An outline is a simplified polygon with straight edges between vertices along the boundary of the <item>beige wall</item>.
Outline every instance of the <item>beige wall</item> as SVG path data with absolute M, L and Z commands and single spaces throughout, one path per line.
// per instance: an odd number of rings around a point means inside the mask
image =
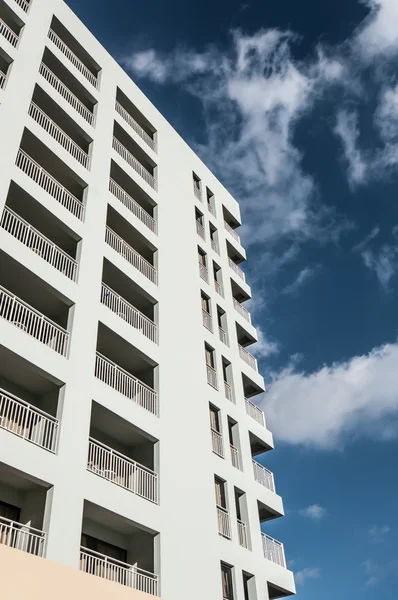
M 1 583 L 0 594 L 2 598 L 38 600 L 86 600 L 91 597 L 100 600 L 154 600 L 156 597 L 128 588 L 56 563 L 51 561 L 33 556 L 21 551 L 10 548 L 0 544 L 0 579 Z

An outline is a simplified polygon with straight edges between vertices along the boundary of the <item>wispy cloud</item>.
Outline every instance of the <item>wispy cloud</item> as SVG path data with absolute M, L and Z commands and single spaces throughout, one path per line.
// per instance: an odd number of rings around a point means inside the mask
M 316 522 L 321 521 L 327 514 L 327 509 L 317 504 L 312 504 L 314 505 L 310 505 L 303 509 L 300 509 L 298 512 L 300 516 L 304 517 Z
M 320 577 L 321 572 L 320 568 L 305 568 L 295 573 L 295 579 L 296 583 L 300 586 L 304 584 L 307 580 L 316 579 Z
M 359 131 L 357 113 L 341 109 L 338 113 L 334 133 L 340 138 L 343 147 L 344 157 L 348 166 L 347 170 L 349 182 L 353 186 L 365 183 L 367 179 L 368 173 L 367 164 L 363 157 L 358 145 Z
M 390 526 L 386 525 L 379 526 L 374 524 L 368 531 L 369 538 L 370 538 L 372 542 L 380 542 L 384 540 L 386 536 L 391 530 Z
M 361 253 L 365 266 L 376 274 L 380 284 L 384 290 L 388 291 L 391 280 L 396 273 L 398 266 L 398 248 L 394 246 L 384 245 L 377 254 L 370 249 L 364 250 Z
M 307 266 L 300 270 L 295 280 L 289 285 L 282 289 L 281 293 L 284 294 L 292 295 L 296 294 L 301 287 L 308 281 L 314 277 L 321 269 L 320 265 L 316 265 L 312 267 Z
M 351 249 L 355 252 L 358 252 L 362 250 L 374 239 L 378 236 L 380 232 L 380 228 L 377 226 L 375 226 L 368 235 L 364 238 Z

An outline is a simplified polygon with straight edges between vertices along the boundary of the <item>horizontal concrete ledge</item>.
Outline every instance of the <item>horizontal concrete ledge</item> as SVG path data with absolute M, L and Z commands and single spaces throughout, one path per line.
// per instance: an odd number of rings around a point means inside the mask
M 19 600 L 27 598 L 34 600 L 83 600 L 95 598 L 95 600 L 150 600 L 157 597 L 136 590 L 80 571 L 54 562 L 46 559 L 36 557 L 25 552 L 4 546 L 0 543 L 1 587 L 1 598 Z

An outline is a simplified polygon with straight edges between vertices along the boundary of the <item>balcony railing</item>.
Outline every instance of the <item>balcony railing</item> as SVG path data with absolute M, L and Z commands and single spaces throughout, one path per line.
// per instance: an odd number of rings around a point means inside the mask
M 157 234 L 157 224 L 156 220 L 152 217 L 120 186 L 112 179 L 110 177 L 109 184 L 109 191 L 120 201 L 141 221 L 152 231 Z
M 234 402 L 232 387 L 225 381 L 224 380 L 225 394 L 226 398 L 231 401 Z
M 231 444 L 230 443 L 231 457 L 231 461 L 233 466 L 241 471 L 240 458 L 239 452 L 237 448 Z
M 263 533 L 262 534 L 262 538 L 264 554 L 265 558 L 285 568 L 286 568 L 286 564 L 283 544 L 282 543 Z
M 143 408 L 158 416 L 158 397 L 156 392 L 148 386 L 107 358 L 97 352 L 96 355 L 95 376 L 103 382 L 111 387 Z
M 151 187 L 155 189 L 156 185 L 156 181 L 154 176 L 135 158 L 133 154 L 129 152 L 121 142 L 115 137 L 113 137 L 113 149 L 135 170 Z
M 80 570 L 120 584 L 155 596 L 159 595 L 159 587 L 158 576 L 154 574 L 139 568 L 135 565 L 130 565 L 83 547 L 80 548 Z
M 56 453 L 59 422 L 57 419 L 4 390 L 0 389 L 0 427 L 51 452 Z
M 91 438 L 90 437 L 87 469 L 90 471 L 122 487 L 127 490 L 148 500 L 154 503 L 158 504 L 158 478 L 157 473 L 121 454 L 109 447 Z
M 222 435 L 217 431 L 215 429 L 211 428 L 212 442 L 212 448 L 214 453 L 223 458 L 224 458 L 224 454 L 223 441 Z
M 0 17 L 0 33 L 13 47 L 17 47 L 19 39 L 19 37 Z
M 44 63 L 40 64 L 39 72 L 43 77 L 81 116 L 85 120 L 91 125 L 94 126 L 94 115 L 69 89 Z
M 67 356 L 69 337 L 69 333 L 61 327 L 11 293 L 0 285 L 0 317 L 4 319 L 63 356 Z
M 240 245 L 240 237 L 236 231 L 225 221 L 224 220 L 224 224 L 225 228 Z
M 207 204 L 207 205 L 209 212 L 214 216 L 216 216 L 216 212 L 214 207 L 213 206 L 209 201 Z
M 29 115 L 71 155 L 86 168 L 89 168 L 89 161 L 90 163 L 89 155 L 85 152 L 51 119 L 35 104 L 32 102 L 29 108 Z
M 243 347 L 243 346 L 239 345 L 239 353 L 241 358 L 251 367 L 255 370 L 257 371 L 258 369 L 257 362 L 256 358 Z
M 237 519 L 238 537 L 240 546 L 245 547 L 243 548 L 248 548 L 248 539 L 247 534 L 246 523 L 245 523 L 239 519 Z
M 0 90 L 4 89 L 5 85 L 7 81 L 7 77 L 1 70 L 0 73 Z
M 0 543 L 5 545 L 40 557 L 44 557 L 44 550 L 46 534 L 39 530 L 24 524 L 10 520 L 4 517 L 0 516 Z
M 208 271 L 206 266 L 199 260 L 199 270 L 200 276 L 204 281 L 208 283 Z
M 250 323 L 251 323 L 251 317 L 249 311 L 239 302 L 234 298 L 233 301 L 234 307 L 237 312 Z
M 264 413 L 257 405 L 252 402 L 247 398 L 245 398 L 246 410 L 247 414 L 259 423 L 260 425 L 265 426 L 265 420 Z
M 105 240 L 114 250 L 124 258 L 133 266 L 152 282 L 157 285 L 157 270 L 133 248 L 111 229 L 106 226 Z
M 205 230 L 201 223 L 197 220 L 196 221 L 196 227 L 198 235 L 204 240 L 205 240 Z
M 215 280 L 214 283 L 216 292 L 222 297 L 224 297 L 223 290 L 223 289 L 220 283 Z
M 228 337 L 227 333 L 223 328 L 219 326 L 219 335 L 221 342 L 228 346 Z
M 231 530 L 229 512 L 228 510 L 224 508 L 217 505 L 218 529 L 220 535 L 228 539 L 231 539 Z
M 102 282 L 101 303 L 103 304 L 133 327 L 139 331 L 153 342 L 157 343 L 157 327 L 155 323 L 148 318 L 132 305 Z
M 22 8 L 23 11 L 27 13 L 28 12 L 30 7 L 30 3 L 26 0 L 15 0 L 18 5 Z
M 70 49 L 52 29 L 50 28 L 48 35 L 49 38 L 57 47 L 80 72 L 95 88 L 98 88 L 99 83 L 98 79 Z
M 228 259 L 229 265 L 234 272 L 245 282 L 246 280 L 245 278 L 245 274 L 241 268 L 229 257 Z
M 130 126 L 137 134 L 152 150 L 156 152 L 156 144 L 154 140 L 137 122 L 120 103 L 116 100 L 115 107 L 116 112 L 130 125 Z
M 33 251 L 44 260 L 71 280 L 76 282 L 78 267 L 77 262 L 55 244 L 9 208 L 5 205 L 2 217 L 0 222 L 0 226 L 24 245 Z
M 203 325 L 210 331 L 212 331 L 212 318 L 210 314 L 204 309 L 202 309 L 203 319 Z
M 218 389 L 217 380 L 217 373 L 215 369 L 211 366 L 207 364 L 206 366 L 207 368 L 207 378 L 208 384 L 215 388 L 216 389 Z
M 260 483 L 271 491 L 275 493 L 275 489 L 274 478 L 273 473 L 253 459 L 252 461 L 253 465 L 254 477 L 256 481 Z
M 202 201 L 201 192 L 201 190 L 199 185 L 194 179 L 193 182 L 193 191 L 195 196 L 198 200 Z
M 37 163 L 27 154 L 23 150 L 19 149 L 17 157 L 16 164 L 26 175 L 32 179 L 58 202 L 80 220 L 84 220 L 84 204 L 80 201 Z

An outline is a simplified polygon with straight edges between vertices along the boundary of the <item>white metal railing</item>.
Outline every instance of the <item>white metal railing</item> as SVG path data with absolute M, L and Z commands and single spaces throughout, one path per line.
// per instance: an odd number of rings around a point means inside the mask
M 238 536 L 240 545 L 245 548 L 248 548 L 248 539 L 247 534 L 246 523 L 245 523 L 239 519 L 237 519 Z
M 56 453 L 59 422 L 57 419 L 4 390 L 0 388 L 0 427 L 17 435 L 51 452 Z
M 216 216 L 216 212 L 214 207 L 213 206 L 209 201 L 207 204 L 209 212 L 214 216 Z
M 219 249 L 217 244 L 216 241 L 212 240 L 211 241 L 211 247 L 215 253 L 219 254 Z
M 57 47 L 69 60 L 89 82 L 96 88 L 98 88 L 99 81 L 96 75 L 93 74 L 87 67 L 70 49 L 51 28 L 48 33 L 48 37 Z
M 228 336 L 226 332 L 223 328 L 219 326 L 219 335 L 221 342 L 228 346 Z
M 0 90 L 4 88 L 7 81 L 7 77 L 1 70 L 0 72 Z
M 265 558 L 285 568 L 286 568 L 286 564 L 283 544 L 262 532 L 262 538 L 264 554 Z
M 230 443 L 231 457 L 231 461 L 233 466 L 238 469 L 241 470 L 239 452 L 237 448 L 231 444 Z
M 155 189 L 156 185 L 156 181 L 154 176 L 139 162 L 132 153 L 128 151 L 122 143 L 115 137 L 113 137 L 113 149 L 135 170 L 151 187 Z
M 104 283 L 102 283 L 101 299 L 101 303 L 108 307 L 113 312 L 119 316 L 130 325 L 139 331 L 153 342 L 157 343 L 157 328 L 156 324 Z
M 86 168 L 89 168 L 89 155 L 77 144 L 43 111 L 35 104 L 32 102 L 29 108 L 29 115 L 50 135 L 68 152 L 80 163 Z
M 80 115 L 84 119 L 91 125 L 94 126 L 94 115 L 69 89 L 44 63 L 40 64 L 39 72 L 46 80 Z
M 240 237 L 236 231 L 225 221 L 224 220 L 224 224 L 225 228 L 240 245 Z
M 247 398 L 245 398 L 246 410 L 247 414 L 259 423 L 260 425 L 265 426 L 265 421 L 264 412 L 255 404 Z
M 123 369 L 106 357 L 97 352 L 96 354 L 95 375 L 100 380 L 153 414 L 158 415 L 158 397 L 156 392 L 151 388 Z
M 78 266 L 77 262 L 50 240 L 33 227 L 13 211 L 9 207 L 5 206 L 0 222 L 0 226 L 11 235 L 42 258 L 52 266 L 73 281 L 76 281 Z
M 210 314 L 204 309 L 202 309 L 203 319 L 203 325 L 210 331 L 212 331 L 212 318 Z
M 229 265 L 234 272 L 244 281 L 245 281 L 245 274 L 241 268 L 229 257 L 228 259 Z
M 64 329 L 27 304 L 4 288 L 0 285 L 0 317 L 11 323 L 17 327 L 63 356 L 67 356 L 69 337 L 69 333 Z
M 271 491 L 275 492 L 274 476 L 272 472 L 267 469 L 262 465 L 253 459 L 252 459 L 254 475 L 255 480 L 260 483 Z
M 234 298 L 233 297 L 233 302 L 235 310 L 244 318 L 250 323 L 251 323 L 251 317 L 249 311 L 239 302 Z
M 205 240 L 205 230 L 201 223 L 197 220 L 196 221 L 196 227 L 198 235 L 204 240 Z
M 201 201 L 202 201 L 200 185 L 194 179 L 193 182 L 193 190 L 195 197 Z
M 218 389 L 217 380 L 217 373 L 215 369 L 209 365 L 208 364 L 206 365 L 207 369 L 207 380 L 210 385 L 216 389 Z
M 109 245 L 139 271 L 152 282 L 157 285 L 157 270 L 133 248 L 111 229 L 107 226 L 106 228 L 105 241 Z
M 109 191 L 119 200 L 140 220 L 152 231 L 157 234 L 157 224 L 156 220 L 152 217 L 118 184 L 111 178 L 109 180 Z
M 205 281 L 208 283 L 208 271 L 206 266 L 199 260 L 199 269 L 200 277 Z
M 258 369 L 257 364 L 257 360 L 251 353 L 246 350 L 243 346 L 239 345 L 239 353 L 241 358 L 251 367 L 257 371 Z
M 27 13 L 28 12 L 30 7 L 30 3 L 26 0 L 15 0 L 18 5 L 22 8 L 23 11 Z
M 221 284 L 215 280 L 214 283 L 216 292 L 221 296 L 224 297 L 223 290 Z
M 217 505 L 218 528 L 219 534 L 228 539 L 231 539 L 231 530 L 229 512 L 226 508 L 221 507 Z
M 10 520 L 4 517 L 0 516 L 0 544 L 2 544 L 40 557 L 44 557 L 44 550 L 46 534 L 39 530 L 24 524 Z
M 18 46 L 19 37 L 0 17 L 0 34 L 14 47 Z
M 148 500 L 154 503 L 158 504 L 158 478 L 157 473 L 150 469 L 123 455 L 93 438 L 89 438 L 89 448 L 87 468 L 90 471 L 122 487 L 127 490 Z
M 120 103 L 116 100 L 115 107 L 116 112 L 130 125 L 130 126 L 152 150 L 156 152 L 156 145 L 155 141 L 137 122 Z
M 224 380 L 225 395 L 227 399 L 233 402 L 234 402 L 232 387 L 225 381 Z
M 57 201 L 80 220 L 84 220 L 84 204 L 79 200 L 27 154 L 23 150 L 19 149 L 17 157 L 16 164 L 25 174 L 32 179 L 47 192 Z
M 135 565 L 130 565 L 94 551 L 81 547 L 80 550 L 80 570 L 126 586 L 156 596 L 159 594 L 159 585 L 158 576 L 154 574 L 139 568 Z
M 211 428 L 212 444 L 212 449 L 214 453 L 223 458 L 224 458 L 224 454 L 223 441 L 222 435 L 217 431 L 215 429 Z

